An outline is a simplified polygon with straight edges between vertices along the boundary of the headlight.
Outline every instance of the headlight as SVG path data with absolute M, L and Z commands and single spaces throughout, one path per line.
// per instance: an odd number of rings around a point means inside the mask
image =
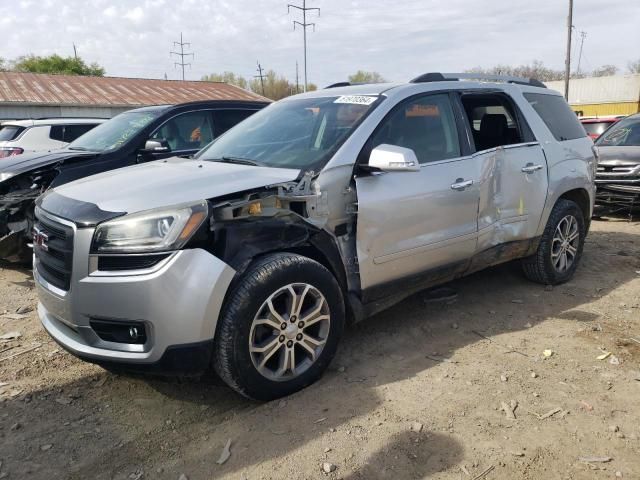
M 206 200 L 195 205 L 177 206 L 172 208 L 151 210 L 125 216 L 99 225 L 94 235 L 91 249 L 92 253 L 132 253 L 166 251 L 181 249 L 206 218 L 208 213 L 208 208 Z

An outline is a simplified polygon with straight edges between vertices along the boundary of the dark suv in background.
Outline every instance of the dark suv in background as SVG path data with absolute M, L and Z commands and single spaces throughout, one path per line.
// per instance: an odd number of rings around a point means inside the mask
M 30 258 L 31 254 L 26 247 L 32 236 L 34 200 L 46 190 L 86 176 L 118 168 L 174 156 L 190 156 L 235 125 L 267 105 L 266 102 L 232 101 L 200 101 L 185 104 L 144 107 L 122 113 L 76 139 L 64 149 L 5 158 L 0 165 L 0 258 Z
M 597 189 L 596 204 L 609 210 L 624 212 L 640 208 L 640 114 L 635 114 L 620 120 L 601 135 L 595 143 L 599 153 L 599 159 L 596 179 Z

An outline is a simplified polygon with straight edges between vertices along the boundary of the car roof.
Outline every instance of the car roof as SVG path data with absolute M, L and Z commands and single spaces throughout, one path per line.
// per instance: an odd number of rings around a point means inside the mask
M 197 101 L 174 104 L 169 104 L 146 106 L 126 111 L 129 112 L 154 112 L 167 110 L 184 107 L 217 107 L 230 105 L 239 106 L 265 106 L 271 103 L 267 101 L 251 100 L 200 100 L 202 101 Z
M 28 127 L 32 126 L 49 125 L 85 124 L 103 123 L 109 119 L 103 118 L 48 118 L 46 119 L 39 119 L 17 120 L 4 121 L 0 123 L 1 127 L 11 126 Z
M 511 91 L 516 89 L 527 92 L 562 96 L 559 92 L 535 85 L 529 84 L 512 83 L 500 81 L 470 80 L 462 80 L 446 79 L 448 80 L 422 82 L 361 84 L 349 85 L 340 84 L 336 87 L 330 87 L 285 98 L 284 101 L 299 98 L 316 98 L 355 95 L 376 95 L 405 92 L 410 93 L 418 93 L 443 90 L 486 90 L 487 88 L 505 91 Z

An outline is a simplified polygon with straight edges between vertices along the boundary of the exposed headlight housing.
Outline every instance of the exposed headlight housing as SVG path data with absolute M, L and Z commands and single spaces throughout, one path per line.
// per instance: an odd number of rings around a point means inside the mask
M 134 253 L 157 252 L 176 250 L 181 249 L 202 224 L 208 215 L 208 205 L 205 200 L 196 204 L 185 205 L 146 211 L 129 215 L 98 225 L 94 234 L 91 250 L 95 254 L 106 253 Z

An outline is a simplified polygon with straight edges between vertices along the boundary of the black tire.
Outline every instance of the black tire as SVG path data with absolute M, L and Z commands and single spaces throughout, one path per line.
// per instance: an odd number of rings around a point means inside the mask
M 304 388 L 319 379 L 334 356 L 345 324 L 345 308 L 341 289 L 331 272 L 321 264 L 307 257 L 290 253 L 270 254 L 255 261 L 233 285 L 228 295 L 218 322 L 214 344 L 213 367 L 222 380 L 243 396 L 256 400 L 267 401 L 288 395 Z M 330 317 L 330 326 L 324 346 L 317 358 L 306 371 L 288 380 L 275 381 L 262 375 L 254 365 L 249 349 L 251 326 L 254 318 L 267 298 L 282 287 L 296 282 L 305 283 L 313 286 L 323 295 L 328 305 Z
M 555 285 L 567 282 L 572 278 L 577 268 L 582 255 L 586 233 L 585 221 L 582 210 L 574 201 L 560 198 L 552 210 L 536 253 L 521 260 L 525 277 L 532 281 L 547 285 Z M 570 267 L 561 272 L 554 266 L 552 258 L 552 242 L 559 223 L 567 216 L 572 216 L 576 219 L 579 234 L 576 254 Z

